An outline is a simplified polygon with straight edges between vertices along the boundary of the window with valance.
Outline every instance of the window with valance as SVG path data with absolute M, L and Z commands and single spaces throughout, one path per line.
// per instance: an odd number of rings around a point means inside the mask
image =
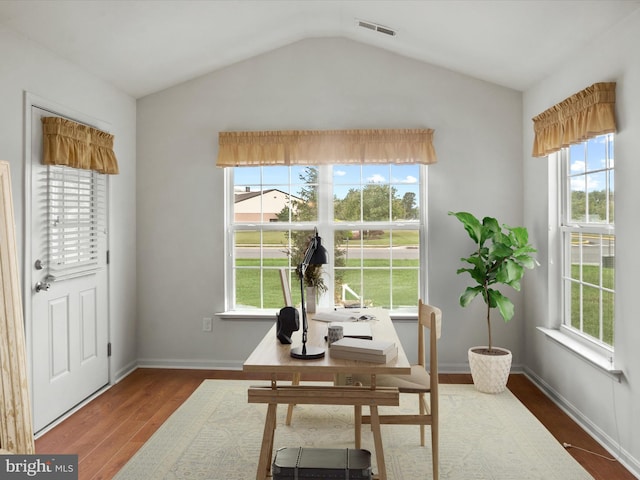
M 294 273 L 309 237 L 317 228 L 329 253 L 329 263 L 304 279 L 318 287 L 321 306 L 377 305 L 390 309 L 415 310 L 418 298 L 425 293 L 426 271 L 423 267 L 426 237 L 422 233 L 426 219 L 426 166 L 437 162 L 431 129 L 378 129 L 360 130 L 220 132 L 217 166 L 226 168 L 228 236 L 226 292 L 228 310 L 269 309 L 283 306 L 280 285 L 280 269 L 287 270 L 295 303 L 298 292 L 298 280 Z
M 614 150 L 615 114 L 615 82 L 593 84 L 533 118 L 535 137 L 533 149 L 533 156 L 549 156 L 557 168 L 558 185 L 550 196 L 550 202 L 555 203 L 560 214 L 557 229 L 558 248 L 562 258 L 558 271 L 562 288 L 558 300 L 562 323 L 560 329 L 568 335 L 591 341 L 593 349 L 605 358 L 612 358 L 614 341 L 615 265 L 614 170 L 615 160 Z

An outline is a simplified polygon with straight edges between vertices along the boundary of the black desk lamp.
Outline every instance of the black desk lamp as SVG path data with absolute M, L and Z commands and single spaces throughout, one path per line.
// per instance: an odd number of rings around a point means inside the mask
M 321 265 L 327 263 L 327 251 L 321 244 L 321 237 L 318 236 L 317 227 L 314 234 L 305 253 L 303 261 L 298 266 L 296 270 L 299 277 L 301 293 L 301 309 L 303 324 L 302 343 L 301 347 L 292 348 L 290 353 L 291 357 L 299 359 L 318 359 L 324 357 L 325 353 L 323 349 L 316 347 L 306 347 L 308 326 L 305 306 L 304 283 L 304 278 L 306 270 L 309 265 Z

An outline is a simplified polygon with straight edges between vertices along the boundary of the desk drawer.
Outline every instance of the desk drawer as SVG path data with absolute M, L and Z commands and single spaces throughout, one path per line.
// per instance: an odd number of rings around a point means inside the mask
M 321 479 L 362 480 L 368 480 L 372 479 L 371 464 L 371 454 L 368 450 L 358 449 L 337 449 L 290 447 L 277 450 L 273 463 L 273 480 L 285 480 L 289 479 L 302 480 L 313 479 L 317 480 Z

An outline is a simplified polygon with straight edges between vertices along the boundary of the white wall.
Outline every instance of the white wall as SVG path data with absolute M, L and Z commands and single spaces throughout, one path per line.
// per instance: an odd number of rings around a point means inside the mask
M 138 100 L 138 190 L 139 356 L 142 364 L 225 367 L 239 367 L 273 322 L 214 319 L 213 333 L 202 332 L 202 319 L 224 309 L 223 258 L 224 221 L 223 214 L 223 171 L 215 167 L 218 131 L 245 130 L 380 128 L 426 127 L 435 129 L 435 146 L 440 162 L 429 168 L 429 251 L 430 301 L 444 309 L 444 322 L 440 361 L 444 369 L 467 371 L 466 353 L 469 346 L 487 343 L 481 303 L 463 311 L 456 301 L 468 280 L 455 275 L 460 257 L 471 252 L 471 243 L 459 222 L 446 214 L 450 210 L 470 210 L 479 215 L 493 215 L 510 224 L 522 223 L 522 164 L 521 93 L 444 70 L 344 39 L 312 39 L 299 42 Z M 516 365 L 522 361 L 523 309 L 517 308 L 516 318 L 507 326 L 498 317 L 495 322 L 496 343 L 514 350 Z M 398 325 L 405 346 L 415 345 L 415 323 L 403 323 Z
M 114 149 L 120 165 L 121 174 L 111 179 L 112 204 L 110 236 L 110 247 L 113 261 L 110 270 L 110 304 L 111 310 L 110 337 L 113 347 L 111 367 L 114 378 L 135 364 L 135 311 L 136 307 L 135 278 L 136 197 L 135 192 L 135 129 L 136 107 L 135 100 L 21 36 L 0 26 L 0 158 L 10 162 L 17 229 L 17 241 L 20 249 L 21 275 L 24 275 L 23 255 L 24 233 L 24 91 L 66 108 L 109 123 L 115 138 Z
M 524 93 L 523 105 L 524 139 L 525 222 L 536 233 L 533 239 L 541 249 L 539 257 L 542 267 L 526 278 L 526 354 L 524 360 L 529 373 L 615 453 L 621 455 L 629 467 L 640 473 L 640 417 L 637 413 L 640 394 L 640 326 L 638 320 L 637 289 L 640 258 L 637 254 L 640 229 L 638 210 L 640 203 L 640 190 L 637 183 L 640 178 L 640 89 L 640 58 L 636 48 L 640 43 L 640 11 L 636 13 L 578 53 L 555 73 Z M 537 330 L 536 326 L 551 326 L 559 322 L 554 300 L 558 293 L 549 275 L 550 263 L 557 260 L 547 246 L 547 226 L 550 220 L 548 194 L 550 165 L 546 158 L 531 159 L 533 140 L 532 117 L 588 86 L 601 81 L 616 81 L 618 131 L 615 138 L 615 192 L 617 249 L 616 256 L 616 285 L 615 364 L 625 372 L 620 383 L 548 339 Z

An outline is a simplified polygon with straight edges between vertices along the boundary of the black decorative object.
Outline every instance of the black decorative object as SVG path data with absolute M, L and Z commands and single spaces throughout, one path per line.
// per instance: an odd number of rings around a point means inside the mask
M 301 308 L 303 329 L 302 338 L 302 345 L 291 349 L 290 355 L 294 358 L 307 360 L 314 359 L 318 359 L 324 357 L 325 353 L 323 349 L 316 347 L 306 347 L 308 325 L 305 305 L 304 284 L 304 278 L 306 270 L 309 265 L 321 265 L 327 263 L 327 251 L 321 244 L 321 237 L 318 236 L 317 227 L 306 251 L 303 260 L 298 266 L 296 270 L 300 281 L 301 301 Z
M 281 344 L 291 344 L 292 342 L 291 336 L 294 331 L 298 331 L 300 327 L 299 316 L 298 310 L 295 307 L 287 306 L 282 308 L 277 316 L 277 337 Z

